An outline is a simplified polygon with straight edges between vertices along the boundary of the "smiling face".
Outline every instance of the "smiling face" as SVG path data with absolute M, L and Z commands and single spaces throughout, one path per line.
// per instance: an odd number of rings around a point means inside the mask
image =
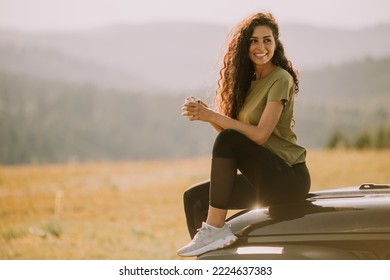
M 261 69 L 266 68 L 272 66 L 272 62 L 271 61 L 276 47 L 276 43 L 272 31 L 268 26 L 264 25 L 259 25 L 254 28 L 253 33 L 250 39 L 249 50 L 249 58 L 254 64 L 255 69 Z

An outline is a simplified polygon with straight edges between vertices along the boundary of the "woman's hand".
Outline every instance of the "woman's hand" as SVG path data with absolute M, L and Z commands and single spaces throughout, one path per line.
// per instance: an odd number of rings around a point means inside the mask
M 194 97 L 190 96 L 185 100 L 189 100 L 189 102 L 186 101 L 183 105 L 182 110 L 182 115 L 186 117 L 190 120 L 192 121 L 197 120 L 201 121 L 210 122 L 212 114 L 215 113 L 208 106 L 208 105 L 198 98 L 197 101 Z

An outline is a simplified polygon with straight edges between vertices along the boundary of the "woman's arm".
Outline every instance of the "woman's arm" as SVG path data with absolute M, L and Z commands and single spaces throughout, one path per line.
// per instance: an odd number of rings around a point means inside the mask
M 221 132 L 223 129 L 221 126 L 217 125 L 214 123 L 210 122 L 210 123 L 214 129 L 218 132 Z
M 274 129 L 280 117 L 284 107 L 282 101 L 269 101 L 267 104 L 257 126 L 246 124 L 234 119 L 227 117 L 199 104 L 190 104 L 187 109 L 182 115 L 192 116 L 189 120 L 196 120 L 208 122 L 214 126 L 223 129 L 233 129 L 243 134 L 256 143 L 262 145 L 266 142 Z

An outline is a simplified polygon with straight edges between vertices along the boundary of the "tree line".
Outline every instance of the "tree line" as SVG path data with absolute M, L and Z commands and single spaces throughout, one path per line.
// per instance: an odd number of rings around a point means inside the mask
M 187 157 L 210 154 L 216 134 L 207 123 L 190 122 L 181 116 L 181 106 L 187 93 L 173 95 L 168 93 L 150 94 L 134 91 L 117 90 L 85 84 L 72 84 L 64 82 L 37 79 L 31 76 L 0 71 L 0 164 L 53 163 L 75 161 L 112 161 Z M 390 59 L 370 60 L 335 68 L 302 74 L 302 84 L 306 84 L 298 96 L 296 104 L 296 128 L 300 143 L 309 148 L 330 148 L 341 147 L 361 149 L 367 148 L 382 149 L 389 148 L 390 126 L 389 128 L 390 113 L 388 108 L 390 81 L 384 74 L 390 67 Z M 192 94 L 210 101 L 213 97 L 200 92 Z M 322 83 L 327 87 L 317 87 Z
M 333 149 L 342 148 L 362 150 L 363 149 L 375 149 L 379 150 L 386 149 L 390 149 L 390 126 L 382 125 L 374 130 L 365 129 L 356 134 L 352 139 L 346 135 L 343 131 L 339 129 L 335 129 L 330 136 L 327 143 L 326 147 L 329 149 Z
M 72 85 L 51 81 L 42 81 L 29 77 L 0 72 L 0 164 L 46 163 L 76 161 L 131 160 L 158 158 L 170 158 L 191 156 L 208 152 L 213 135 L 212 131 L 203 125 L 189 125 L 187 120 L 181 116 L 181 106 L 184 101 L 184 96 L 170 95 L 147 95 L 140 93 L 130 93 L 108 89 L 100 89 L 90 85 Z

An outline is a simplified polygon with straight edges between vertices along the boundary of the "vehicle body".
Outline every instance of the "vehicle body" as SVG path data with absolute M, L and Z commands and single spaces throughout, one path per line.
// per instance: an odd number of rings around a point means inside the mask
M 232 231 L 238 236 L 238 240 L 230 246 L 219 250 L 211 251 L 199 256 L 198 259 L 259 259 L 278 260 L 287 259 L 304 260 L 308 259 L 321 260 L 336 260 L 340 259 L 349 260 L 363 259 L 368 260 L 382 259 L 390 260 L 390 185 L 364 184 L 359 187 L 352 187 L 311 192 L 306 200 L 298 203 L 273 206 L 240 212 L 229 219 Z

